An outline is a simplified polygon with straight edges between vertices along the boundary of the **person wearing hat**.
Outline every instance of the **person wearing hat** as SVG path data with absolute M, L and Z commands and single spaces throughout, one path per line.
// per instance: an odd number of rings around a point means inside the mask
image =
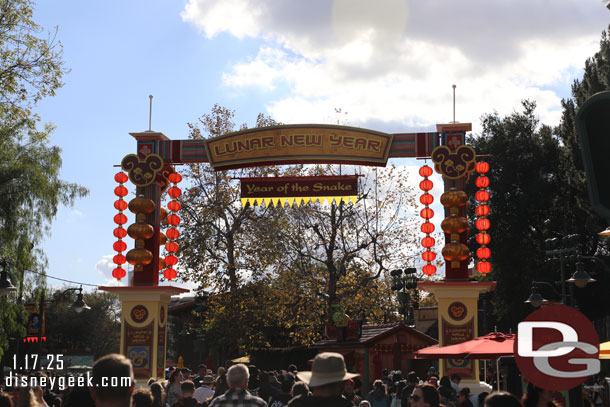
M 353 407 L 352 401 L 347 400 L 342 394 L 344 389 L 345 381 L 359 375 L 347 372 L 345 362 L 341 354 L 330 352 L 325 352 L 317 355 L 313 362 L 311 371 L 298 372 L 297 377 L 301 380 L 309 385 L 313 393 L 312 395 L 295 397 L 288 403 L 288 407 Z
M 201 384 L 195 391 L 193 396 L 199 403 L 203 403 L 205 401 L 209 398 L 213 397 L 215 391 L 210 387 L 213 382 L 214 384 L 214 377 L 211 375 L 205 375 L 201 380 Z

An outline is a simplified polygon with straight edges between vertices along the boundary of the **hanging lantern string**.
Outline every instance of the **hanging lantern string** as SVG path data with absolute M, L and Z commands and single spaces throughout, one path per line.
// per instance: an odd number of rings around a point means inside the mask
M 434 215 L 434 211 L 428 206 L 434 202 L 433 196 L 429 193 L 433 187 L 433 182 L 428 177 L 432 175 L 433 171 L 428 165 L 424 165 L 419 169 L 419 173 L 424 179 L 421 181 L 419 186 L 423 193 L 420 197 L 420 201 L 424 206 L 420 214 L 424 221 L 421 227 L 421 230 L 425 235 L 420 244 L 425 248 L 421 258 L 428 263 L 422 268 L 425 275 L 434 275 L 437 267 L 431 263 L 436 258 L 436 254 L 431 249 L 435 243 L 435 239 L 429 235 L 436 229 L 430 220 Z
M 113 233 L 118 240 L 113 244 L 113 249 L 118 252 L 113 258 L 113 262 L 118 266 L 112 272 L 113 277 L 120 281 L 124 276 L 125 278 L 126 273 L 122 266 L 126 261 L 126 257 L 121 253 L 127 249 L 127 244 L 121 239 L 126 236 L 127 232 L 122 226 L 128 221 L 127 217 L 123 212 L 128 206 L 127 202 L 123 199 L 128 193 L 128 190 L 123 184 L 128 181 L 127 173 L 119 172 L 114 176 L 114 180 L 120 184 L 114 190 L 114 194 L 118 197 L 113 206 L 120 212 L 114 216 L 114 221 L 118 226 Z
M 164 270 L 163 274 L 164 278 L 171 281 L 177 277 L 177 272 L 173 267 L 177 264 L 178 259 L 175 255 L 179 248 L 179 246 L 175 241 L 179 236 L 179 232 L 177 228 L 181 221 L 181 220 L 177 213 L 181 208 L 180 202 L 178 200 L 182 193 L 181 189 L 176 185 L 182 180 L 182 176 L 179 173 L 175 172 L 168 176 L 168 181 L 174 185 L 168 189 L 168 194 L 172 199 L 168 204 L 168 209 L 172 212 L 167 217 L 166 221 L 172 227 L 166 231 L 167 242 L 165 245 L 165 250 L 168 254 L 165 256 L 164 263 L 167 268 Z
M 476 228 L 481 232 L 476 237 L 476 241 L 482 246 L 476 252 L 477 257 L 481 260 L 477 264 L 477 269 L 480 273 L 485 274 L 491 271 L 491 266 L 488 260 L 491 255 L 491 250 L 486 246 L 491 242 L 490 235 L 486 232 L 490 227 L 490 222 L 487 217 L 491 211 L 487 203 L 490 199 L 490 195 L 486 188 L 490 185 L 490 180 L 485 174 L 489 171 L 490 167 L 488 163 L 480 161 L 476 163 L 475 170 L 480 174 L 475 183 L 479 190 L 475 193 L 475 198 L 479 203 L 475 210 L 476 215 L 479 217 L 475 223 Z

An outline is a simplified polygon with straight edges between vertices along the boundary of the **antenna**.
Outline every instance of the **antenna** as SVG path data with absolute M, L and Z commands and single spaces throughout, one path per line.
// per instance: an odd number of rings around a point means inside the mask
M 456 85 L 454 84 L 452 85 L 453 91 L 453 119 L 452 123 L 456 123 L 455 106 L 455 95 Z
M 150 104 L 149 105 L 149 127 L 148 131 L 152 131 L 151 125 L 152 119 L 152 105 L 153 95 L 149 95 Z M 455 112 L 454 115 L 455 117 Z

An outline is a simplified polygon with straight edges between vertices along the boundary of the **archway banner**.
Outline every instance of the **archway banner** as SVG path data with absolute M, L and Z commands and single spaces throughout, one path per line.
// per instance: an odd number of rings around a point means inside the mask
M 245 130 L 216 137 L 205 141 L 205 149 L 210 163 L 216 171 L 251 166 L 308 163 L 338 163 L 360 165 L 385 166 L 387 162 L 394 135 L 365 129 L 344 126 L 322 125 L 284 125 L 279 126 Z
M 299 177 L 272 177 L 250 178 L 240 178 L 241 184 L 241 201 L 243 205 L 250 204 L 270 204 L 284 206 L 287 202 L 290 206 L 319 201 L 322 204 L 325 200 L 329 203 L 336 202 L 356 202 L 358 195 L 358 175 L 347 175 L 343 176 L 321 176 Z

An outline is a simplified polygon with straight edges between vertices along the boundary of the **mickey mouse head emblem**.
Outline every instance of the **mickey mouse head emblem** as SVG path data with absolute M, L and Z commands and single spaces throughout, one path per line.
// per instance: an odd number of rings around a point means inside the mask
M 135 186 L 143 187 L 152 184 L 155 180 L 157 173 L 163 168 L 164 164 L 163 159 L 158 154 L 150 154 L 141 160 L 136 154 L 131 154 L 124 157 L 121 163 L 121 166 L 123 170 L 128 172 L 129 178 Z
M 474 171 L 476 162 L 476 152 L 471 146 L 461 145 L 452 152 L 450 148 L 446 146 L 439 146 L 432 151 L 431 158 L 435 165 L 436 172 L 442 174 L 444 178 L 453 179 L 458 179 L 465 176 L 469 177 L 470 173 Z

